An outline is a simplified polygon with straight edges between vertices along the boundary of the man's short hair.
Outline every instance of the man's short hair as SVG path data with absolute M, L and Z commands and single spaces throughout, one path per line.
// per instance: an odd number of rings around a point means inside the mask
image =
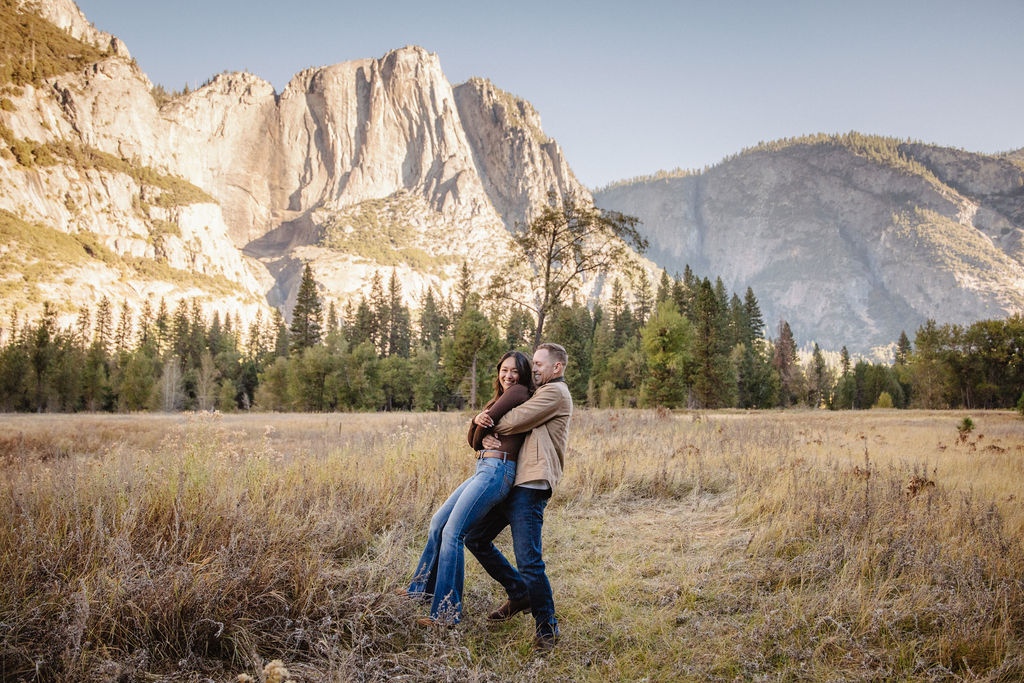
M 546 342 L 538 345 L 537 350 L 546 349 L 553 358 L 555 362 L 561 362 L 563 368 L 567 367 L 568 361 L 568 355 L 566 349 L 560 345 L 555 343 Z

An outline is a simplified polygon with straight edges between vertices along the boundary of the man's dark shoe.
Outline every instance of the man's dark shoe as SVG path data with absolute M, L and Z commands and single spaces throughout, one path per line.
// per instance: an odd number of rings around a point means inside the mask
M 528 598 L 522 598 L 524 599 L 508 600 L 500 607 L 488 615 L 487 620 L 491 622 L 502 622 L 507 621 L 520 612 L 530 612 L 530 602 Z
M 540 654 L 545 654 L 553 650 L 559 639 L 559 631 L 556 623 L 539 627 L 535 636 L 533 645 L 534 651 Z

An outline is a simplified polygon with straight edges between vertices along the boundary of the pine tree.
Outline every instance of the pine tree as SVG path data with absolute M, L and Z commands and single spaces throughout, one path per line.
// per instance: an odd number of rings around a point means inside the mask
M 901 331 L 896 347 L 895 358 L 895 363 L 902 366 L 907 364 L 911 351 L 911 343 L 905 331 Z
M 771 358 L 765 340 L 758 338 L 753 341 L 751 347 L 742 345 L 743 353 L 737 368 L 737 408 L 769 408 L 776 404 L 778 389 L 778 379 L 771 366 Z
M 444 344 L 443 359 L 449 382 L 453 387 L 464 383 L 468 384 L 468 394 L 470 408 L 475 409 L 478 404 L 478 385 L 490 371 L 490 364 L 500 356 L 500 342 L 494 327 L 481 312 L 474 308 L 468 308 L 456 326 L 454 336 L 446 339 Z
M 257 310 L 249 327 L 245 349 L 247 357 L 258 362 L 264 357 L 268 350 L 268 346 L 263 327 L 263 318 L 261 308 Z
M 723 352 L 723 326 L 724 312 L 719 309 L 719 300 L 709 280 L 705 278 L 698 286 L 696 296 L 692 304 L 693 316 L 694 342 L 693 346 L 694 368 L 693 390 L 695 398 L 701 406 L 707 408 L 720 407 L 724 405 L 725 373 L 728 357 Z
M 154 321 L 154 332 L 156 339 L 157 348 L 161 353 L 168 348 L 168 337 L 170 326 L 170 318 L 165 300 L 162 296 L 160 301 Z
M 109 352 L 113 325 L 111 306 L 110 300 L 104 295 L 99 302 L 97 306 L 96 320 L 94 330 L 93 340 L 104 353 Z
M 757 298 L 755 296 L 752 288 L 748 287 L 745 294 L 743 306 L 745 315 L 746 329 L 741 331 L 741 336 L 740 341 L 750 346 L 755 339 L 763 338 L 764 332 L 764 322 Z
M 474 293 L 472 283 L 472 274 L 467 262 L 464 260 L 461 267 L 455 294 L 457 298 L 456 301 L 455 322 L 459 321 L 470 307 L 476 307 L 478 296 Z
M 123 300 L 119 319 L 114 338 L 115 348 L 117 352 L 124 352 L 129 349 L 132 333 L 132 310 L 127 301 Z
M 329 303 L 326 326 L 326 334 L 329 335 L 338 331 L 340 327 L 339 319 L 334 299 L 331 299 Z
M 725 358 L 737 342 L 737 331 L 733 324 L 731 313 L 729 294 L 721 278 L 717 276 L 714 287 L 714 291 L 716 300 L 717 322 L 719 329 L 718 353 Z
M 442 339 L 448 332 L 449 326 L 449 319 L 445 312 L 445 306 L 436 298 L 432 287 L 428 287 L 423 299 L 420 312 L 419 333 L 419 347 L 439 353 Z
M 391 315 L 389 302 L 384 289 L 383 280 L 379 271 L 375 271 L 371 279 L 368 304 L 372 317 L 369 332 L 369 337 L 376 349 L 378 356 L 384 356 L 387 350 Z
M 594 329 L 591 347 L 591 366 L 590 379 L 588 383 L 587 398 L 588 405 L 592 407 L 608 407 L 614 391 L 614 381 L 609 370 L 611 357 L 615 350 L 614 345 L 614 336 L 609 316 L 605 315 L 601 305 L 596 305 L 594 311 Z
M 76 322 L 76 341 L 83 347 L 88 345 L 91 339 L 90 334 L 92 328 L 91 315 L 91 311 L 87 305 L 83 305 L 80 310 Z
M 56 330 L 56 314 L 48 302 L 44 302 L 43 309 L 43 315 L 30 336 L 30 355 L 34 393 L 32 409 L 40 413 L 47 408 L 50 397 L 51 366 L 57 351 L 54 342 L 54 337 Z
M 685 268 L 686 279 L 677 274 L 673 281 L 671 292 L 671 298 L 681 314 L 688 318 L 691 322 L 695 322 L 692 306 L 694 293 L 686 283 L 688 279 L 693 279 L 692 272 L 688 264 Z
M 610 313 L 614 347 L 618 349 L 623 347 L 633 334 L 633 318 L 632 313 L 625 299 L 624 291 L 620 279 L 616 278 L 613 282 L 611 296 L 609 300 L 609 309 Z
M 375 318 L 365 297 L 361 297 L 359 302 L 352 314 L 351 318 L 347 324 L 349 331 L 349 345 L 352 350 L 364 344 L 370 344 L 376 351 L 376 345 L 374 341 L 375 327 Z
M 846 346 L 844 345 L 841 350 L 840 355 L 840 377 L 835 387 L 832 407 L 840 409 L 852 409 L 854 405 L 855 383 L 854 378 L 851 372 L 851 358 Z
M 790 406 L 796 399 L 799 367 L 796 344 L 788 322 L 781 320 L 779 327 L 779 337 L 776 342 L 772 365 L 779 375 L 780 381 L 780 404 L 784 407 Z
M 214 311 L 212 319 L 207 332 L 206 347 L 213 354 L 219 353 L 225 343 L 224 338 L 225 334 L 221 322 L 220 311 Z
M 143 346 L 156 342 L 153 338 L 154 334 L 153 326 L 154 318 L 151 301 L 147 298 L 144 302 L 142 308 L 139 318 L 138 346 Z
M 682 282 L 684 287 L 690 294 L 692 296 L 696 294 L 702 282 L 694 273 L 688 263 L 684 267 L 684 272 L 682 278 Z
M 648 372 L 644 387 L 644 392 L 647 402 L 652 405 L 672 408 L 682 404 L 685 397 L 685 387 L 683 367 L 689 360 L 689 349 L 691 345 L 692 330 L 689 321 L 678 312 L 673 302 L 666 300 L 659 305 L 642 330 L 643 349 Z
M 701 281 L 693 272 L 687 263 L 684 267 L 684 271 L 681 279 L 677 276 L 678 287 L 674 289 L 674 297 L 681 313 L 689 318 L 691 322 L 695 320 L 694 304 L 701 286 Z
M 19 325 L 19 318 L 18 309 L 12 305 L 9 310 L 9 332 L 7 336 L 9 343 L 13 344 L 18 339 Z
M 56 402 L 55 408 L 65 412 L 81 410 L 81 379 L 86 349 L 78 335 L 74 331 L 59 332 L 56 341 L 57 353 L 53 363 L 50 381 Z
M 662 269 L 661 275 L 655 299 L 655 305 L 659 304 L 672 298 L 672 282 L 666 270 Z
M 547 338 L 556 341 L 566 349 L 570 360 L 565 373 L 565 379 L 572 395 L 582 400 L 586 397 L 590 378 L 592 347 L 594 329 L 591 314 L 586 305 L 574 300 L 571 306 L 560 306 L 554 309 L 549 319 Z M 523 330 L 526 337 L 520 341 L 528 345 L 532 339 L 532 331 Z M 528 312 L 522 311 L 525 315 L 529 316 Z
M 831 404 L 830 388 L 832 383 L 824 357 L 817 343 L 814 343 L 810 372 L 811 388 L 809 399 L 810 406 L 815 408 Z
M 289 338 L 289 353 L 294 354 L 299 354 L 305 349 L 319 344 L 321 340 L 323 321 L 323 314 L 321 301 L 316 289 L 316 285 L 310 265 L 307 263 L 304 269 L 292 315 Z
M 206 321 L 198 298 L 192 298 L 191 303 L 189 317 L 188 351 L 185 360 L 185 368 L 199 368 L 201 360 L 201 354 L 207 347 L 207 341 L 208 335 Z
M 125 366 L 118 393 L 118 409 L 124 411 L 136 411 L 143 410 L 149 407 L 156 383 L 159 367 L 150 353 L 151 347 L 147 345 L 142 345 L 131 353 Z
M 747 344 L 747 330 L 750 328 L 746 318 L 746 312 L 741 301 L 738 296 L 734 293 L 730 299 L 728 309 L 731 346 L 738 344 Z
M 728 292 L 720 276 L 715 279 L 714 289 L 719 311 L 727 311 L 729 304 L 729 297 Z
M 81 391 L 83 403 L 86 409 L 90 411 L 105 410 L 108 406 L 110 388 L 106 353 L 98 342 L 94 341 L 87 351 L 81 377 Z
M 645 270 L 641 270 L 638 279 L 635 295 L 636 311 L 636 319 L 634 327 L 638 331 L 645 325 L 648 318 L 651 314 L 653 307 L 654 301 L 649 278 Z
M 285 324 L 283 316 L 279 309 L 274 309 L 271 324 L 271 328 L 274 339 L 274 356 L 280 358 L 285 358 L 289 355 L 290 341 L 289 327 Z
M 956 384 L 960 368 L 950 362 L 954 355 L 953 351 L 957 346 L 956 341 L 960 334 L 960 327 L 947 325 L 938 326 L 935 320 L 929 318 L 917 331 L 914 342 L 916 351 L 913 355 L 911 366 L 915 406 L 923 408 L 941 408 L 954 404 L 956 393 Z
M 401 285 L 397 277 L 397 272 L 393 269 L 388 288 L 388 305 L 390 322 L 388 332 L 387 355 L 408 358 L 410 354 L 412 342 L 411 315 L 407 307 L 403 303 L 401 291 Z
M 532 341 L 534 330 L 534 321 L 532 315 L 524 308 L 517 306 L 511 310 L 506 326 L 505 345 L 506 349 L 519 349 L 528 348 Z M 562 341 L 559 336 L 553 336 L 552 338 Z

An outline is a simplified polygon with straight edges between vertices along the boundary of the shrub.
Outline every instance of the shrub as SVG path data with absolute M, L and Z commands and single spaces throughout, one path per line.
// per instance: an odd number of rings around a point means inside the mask
M 968 416 L 965 416 L 958 425 L 957 430 L 958 428 L 959 435 L 958 440 L 963 443 L 975 426 L 972 419 Z
M 17 139 L 10 144 L 10 149 L 19 165 L 27 167 L 31 167 L 35 164 L 34 147 L 30 142 L 25 140 Z
M 883 390 L 879 396 L 873 407 L 874 408 L 893 408 L 894 404 L 891 395 L 887 392 Z

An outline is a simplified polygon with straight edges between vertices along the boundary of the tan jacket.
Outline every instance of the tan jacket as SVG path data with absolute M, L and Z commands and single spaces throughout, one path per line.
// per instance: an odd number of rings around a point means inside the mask
M 567 448 L 570 418 L 573 410 L 573 403 L 568 387 L 564 381 L 546 383 L 538 388 L 530 399 L 506 413 L 494 429 L 495 434 L 504 435 L 533 430 L 527 435 L 519 454 L 515 484 L 545 479 L 553 490 L 562 476 L 565 452 Z

